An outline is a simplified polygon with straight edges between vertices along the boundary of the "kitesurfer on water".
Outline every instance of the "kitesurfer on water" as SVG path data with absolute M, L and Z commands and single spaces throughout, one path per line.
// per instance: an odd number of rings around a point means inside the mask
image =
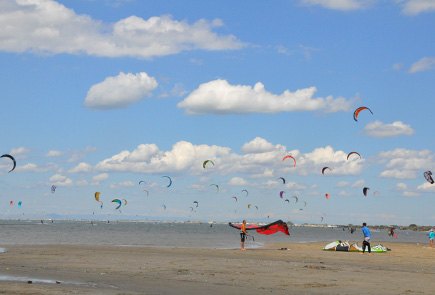
M 370 243 L 371 235 L 369 230 L 365 223 L 363 223 L 362 231 L 364 235 L 364 240 L 362 246 L 362 248 L 363 252 L 359 254 L 361 254 L 361 255 L 365 253 L 365 249 L 367 245 L 368 249 L 369 255 L 371 255 L 371 248 Z
M 240 229 L 241 243 L 241 250 L 247 250 L 244 248 L 244 244 L 246 236 L 248 236 L 247 232 L 246 231 L 246 220 L 243 220 L 243 222 Z

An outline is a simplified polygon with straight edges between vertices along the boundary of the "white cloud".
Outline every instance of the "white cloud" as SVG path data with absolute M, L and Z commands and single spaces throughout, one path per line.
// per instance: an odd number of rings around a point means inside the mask
M 350 185 L 349 182 L 345 181 L 339 181 L 336 186 L 337 187 L 348 187 Z
M 402 191 L 406 191 L 407 189 L 407 185 L 404 183 L 397 183 L 395 187 L 395 190 Z
M 216 114 L 220 115 L 231 114 L 270 113 L 301 111 L 323 111 L 327 113 L 334 112 L 351 110 L 353 103 L 356 99 L 347 100 L 343 97 L 339 97 L 335 99 L 331 96 L 314 98 L 313 97 L 317 89 L 313 87 L 297 90 L 293 93 L 288 90 L 279 95 L 274 94 L 266 91 L 263 84 L 259 82 L 254 85 L 254 87 L 243 85 L 231 85 L 225 80 L 219 79 L 202 84 L 187 97 L 177 105 L 180 108 L 184 108 L 186 113 L 190 115 L 201 114 Z
M 362 179 L 361 179 L 357 181 L 350 186 L 352 187 L 363 187 L 365 183 L 366 182 Z
M 0 39 L 0 50 L 11 52 L 22 52 L 27 51 L 57 54 L 63 53 L 72 54 L 84 54 L 109 57 L 128 56 L 146 58 L 175 54 L 185 50 L 215 50 L 240 49 L 244 45 L 232 35 L 219 35 L 211 30 L 223 26 L 222 20 L 216 19 L 211 22 L 202 19 L 192 24 L 182 21 L 172 20 L 171 16 L 155 16 L 146 20 L 136 16 L 131 16 L 110 24 L 94 19 L 87 15 L 78 15 L 72 10 L 57 2 L 51 0 L 31 1 L 21 1 L 3 0 L 0 4 L 0 26 L 3 30 Z
M 256 137 L 256 138 L 249 142 L 244 144 L 241 149 L 242 152 L 247 154 L 250 153 L 261 153 L 273 151 L 276 147 L 271 143 L 264 139 L 259 137 Z
M 89 90 L 85 99 L 84 105 L 88 108 L 102 110 L 124 108 L 131 104 L 136 103 L 146 96 L 151 96 L 153 90 L 157 87 L 158 84 L 154 77 L 150 77 L 144 72 L 135 74 L 129 73 L 126 74 L 122 72 L 116 77 L 107 77 L 103 82 L 93 85 Z
M 92 166 L 86 163 L 82 162 L 77 165 L 77 166 L 73 168 L 68 171 L 70 173 L 84 173 L 92 171 Z
M 20 172 L 46 172 L 55 170 L 59 167 L 56 165 L 51 163 L 43 166 L 39 166 L 33 163 L 26 163 L 28 164 L 16 166 L 18 167 L 15 169 Z
M 420 194 L 415 192 L 405 191 L 402 195 L 406 197 L 416 197 L 420 195 Z
M 231 179 L 228 183 L 228 185 L 237 186 L 245 186 L 250 184 L 247 181 L 240 177 L 235 177 Z
M 370 1 L 364 0 L 366 1 L 358 0 L 301 0 L 301 4 L 308 5 L 319 5 L 329 9 L 347 11 L 364 9 L 366 6 Z
M 65 176 L 64 176 L 60 174 L 56 174 L 49 178 L 50 185 L 61 186 L 73 186 L 73 181 Z
M 101 173 L 103 174 L 99 174 L 93 177 L 92 180 L 96 182 L 102 181 L 107 179 L 109 178 L 109 174 L 107 173 Z
M 56 157 L 61 156 L 64 152 L 59 151 L 55 150 L 51 150 L 44 156 L 47 157 Z
M 348 197 L 354 195 L 350 192 L 342 191 L 340 191 L 338 195 L 341 196 L 343 196 Z
M 435 11 L 435 1 L 433 0 L 409 0 L 404 3 L 402 13 L 406 15 L 416 15 L 424 12 L 428 12 Z
M 405 179 L 412 179 L 416 178 L 416 174 L 415 171 L 409 170 L 404 170 L 394 169 L 390 170 L 386 170 L 380 173 L 379 177 L 386 178 Z
M 409 135 L 407 136 L 413 135 L 415 131 L 411 127 L 410 125 L 406 125 L 399 121 L 394 122 L 390 124 L 385 124 L 380 121 L 376 121 L 366 125 L 364 129 L 366 130 L 366 135 L 379 138 L 394 137 L 401 135 Z
M 88 185 L 88 182 L 85 180 L 78 180 L 80 181 L 76 181 L 76 185 L 79 186 L 83 186 L 81 187 L 86 186 Z
M 424 184 L 418 186 L 417 189 L 418 190 L 424 192 L 435 192 L 435 184 L 431 184 L 428 182 L 427 182 L 423 183 Z
M 392 69 L 397 71 L 403 68 L 403 64 L 401 63 L 396 63 L 392 65 Z
M 181 97 L 187 93 L 187 92 L 184 88 L 184 87 L 183 83 L 176 83 L 171 91 L 171 95 L 174 97 Z
M 10 153 L 15 159 L 19 159 L 26 158 L 26 154 L 30 153 L 31 151 L 31 150 L 24 147 L 18 147 L 20 148 L 15 148 L 11 149 Z
M 409 150 L 402 148 L 397 148 L 391 151 L 383 152 L 379 152 L 379 157 L 384 160 L 391 159 L 386 163 L 386 168 L 392 170 L 385 174 L 391 174 L 393 173 L 402 175 L 402 178 L 411 178 L 415 178 L 415 171 L 408 171 L 411 170 L 422 170 L 435 165 L 435 155 L 429 150 L 420 150 L 422 151 Z M 408 175 L 407 177 L 404 175 Z
M 112 183 L 110 184 L 110 188 L 113 189 L 117 188 L 132 187 L 136 185 L 131 181 L 124 181 L 122 182 L 116 183 Z
M 426 57 L 422 58 L 418 61 L 412 64 L 408 72 L 411 73 L 415 73 L 417 72 L 430 70 L 435 69 L 435 58 L 433 57 Z

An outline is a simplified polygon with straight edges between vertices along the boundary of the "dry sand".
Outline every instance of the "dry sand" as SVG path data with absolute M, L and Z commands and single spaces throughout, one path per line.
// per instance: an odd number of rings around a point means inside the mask
M 34 295 L 67 294 L 116 294 L 120 295 L 143 294 L 293 294 L 432 294 L 435 286 L 435 250 L 426 245 L 398 243 L 384 243 L 392 251 L 385 253 L 374 253 L 370 256 L 357 253 L 321 251 L 328 242 L 303 244 L 268 244 L 266 248 L 243 251 L 237 249 L 229 250 L 166 248 L 67 245 L 58 245 L 4 246 L 8 250 L 0 255 L 0 276 L 19 277 L 19 281 L 0 280 L 0 294 L 30 294 Z M 52 280 L 52 282 L 39 282 L 37 280 Z M 285 247 L 291 250 L 277 250 Z M 32 284 L 28 284 L 27 280 L 32 280 Z

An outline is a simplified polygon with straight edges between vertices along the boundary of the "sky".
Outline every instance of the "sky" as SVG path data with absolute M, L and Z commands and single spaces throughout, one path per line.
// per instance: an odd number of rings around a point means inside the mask
M 423 172 L 435 169 L 432 105 L 435 101 L 435 0 L 359 0 L 197 1 L 82 0 L 68 1 L 38 0 L 1 0 L 0 5 L 0 82 L 1 154 L 11 154 L 16 160 L 16 169 L 10 173 L 12 162 L 7 156 L 0 159 L 0 218 L 73 218 L 229 221 L 272 221 L 280 219 L 297 223 L 435 225 L 435 187 L 423 178 Z M 369 108 L 360 112 L 356 121 L 353 116 L 356 109 L 363 106 Z M 122 207 L 117 211 L 114 199 L 122 199 Z M 94 199 L 95 192 L 100 192 L 100 203 Z

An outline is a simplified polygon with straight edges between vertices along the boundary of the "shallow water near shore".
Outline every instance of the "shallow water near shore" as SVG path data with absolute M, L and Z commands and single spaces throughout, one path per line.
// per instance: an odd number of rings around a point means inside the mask
M 103 245 L 172 248 L 176 247 L 181 248 L 230 249 L 240 247 L 239 231 L 224 224 L 194 223 L 162 223 L 144 222 L 88 221 L 45 221 L 41 223 L 37 221 L 2 221 L 0 227 L 0 245 L 38 245 L 51 244 L 74 245 Z M 286 243 L 284 242 L 301 243 L 341 240 L 346 241 L 362 241 L 362 234 L 360 228 L 353 234 L 346 228 L 290 227 L 290 237 L 280 232 L 276 234 L 268 236 L 251 231 L 255 241 L 247 240 L 245 245 L 249 248 L 263 247 L 264 243 L 271 242 Z M 372 230 L 372 244 L 390 242 L 428 243 L 428 234 L 424 232 L 417 232 L 396 230 L 397 239 L 389 236 L 387 230 Z

